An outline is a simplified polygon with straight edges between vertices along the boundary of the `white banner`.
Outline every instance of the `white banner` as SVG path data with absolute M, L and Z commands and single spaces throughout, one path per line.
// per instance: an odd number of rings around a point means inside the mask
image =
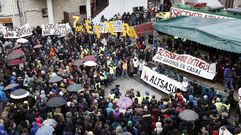
M 69 24 L 70 23 L 67 23 L 63 24 L 42 24 L 42 36 L 54 35 L 65 36 L 69 33 L 73 31 L 72 30 Z
M 227 19 L 234 19 L 234 18 L 223 16 L 211 14 L 205 13 L 194 11 L 182 9 L 173 7 L 171 7 L 171 13 L 172 17 L 183 16 L 193 16 L 205 18 L 212 18 Z
M 183 89 L 182 85 L 181 83 L 162 74 L 160 74 L 155 71 L 154 71 L 148 67 L 144 66 L 142 72 L 141 79 L 150 85 L 167 94 L 172 93 L 176 93 L 177 88 L 181 89 L 182 91 Z
M 215 77 L 216 73 L 216 63 L 214 63 L 210 64 L 198 58 L 191 56 L 192 55 L 180 54 L 172 53 L 162 48 L 158 48 L 157 54 L 153 57 L 153 60 L 167 65 L 178 69 L 195 75 L 197 76 L 211 80 Z
M 32 29 L 31 29 L 29 24 L 28 23 L 24 25 L 13 30 L 10 29 L 6 27 L 5 28 L 3 32 L 4 36 L 4 38 L 19 38 L 29 36 L 33 35 L 32 34 Z

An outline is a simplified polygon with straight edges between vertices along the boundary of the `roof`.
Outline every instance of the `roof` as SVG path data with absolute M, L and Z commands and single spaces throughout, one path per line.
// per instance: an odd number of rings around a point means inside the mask
M 204 45 L 223 50 L 236 53 L 241 53 L 241 20 L 239 19 L 212 19 L 189 16 L 178 16 L 178 17 L 153 23 L 153 28 L 158 31 L 164 33 L 193 41 L 197 42 Z

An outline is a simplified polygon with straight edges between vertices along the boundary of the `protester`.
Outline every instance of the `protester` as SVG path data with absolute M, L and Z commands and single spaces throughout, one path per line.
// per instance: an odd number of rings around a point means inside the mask
M 109 93 L 106 93 L 106 86 L 110 86 L 117 78 L 128 79 L 135 76 L 135 74 L 142 75 L 143 67 L 151 65 L 151 49 L 143 44 L 145 40 L 144 36 L 139 38 L 136 42 L 131 39 L 131 45 L 128 45 L 126 40 L 106 34 L 98 40 L 95 35 L 91 35 L 84 32 L 80 33 L 75 33 L 74 36 L 69 38 L 56 36 L 49 36 L 45 37 L 41 36 L 37 29 L 32 36 L 26 37 L 29 40 L 27 44 L 23 43 L 18 43 L 13 39 L 4 39 L 8 42 L 12 42 L 13 46 L 7 46 L 3 48 L 1 55 L 2 60 L 0 84 L 0 100 L 3 105 L 0 122 L 0 133 L 13 135 L 24 134 L 36 135 L 47 132 L 46 134 L 67 135 L 94 135 L 92 134 L 109 135 L 113 134 L 120 135 L 128 134 L 141 135 L 146 135 L 155 134 L 159 135 L 184 134 L 192 135 L 205 134 L 217 134 L 218 130 L 221 126 L 225 126 L 233 132 L 237 125 L 233 125 L 227 122 L 231 99 L 226 99 L 217 94 L 213 91 L 201 91 L 201 86 L 195 82 L 191 83 L 187 78 L 178 76 L 171 71 L 166 71 L 164 65 L 152 66 L 157 71 L 164 74 L 168 72 L 170 78 L 176 78 L 179 82 L 183 82 L 184 91 L 177 89 L 177 93 L 173 95 L 172 93 L 159 99 L 155 95 L 151 95 L 148 90 L 142 95 L 138 90 L 130 88 L 123 94 L 120 85 L 116 85 Z M 18 64 L 10 66 L 7 59 L 10 51 L 20 49 L 26 54 L 17 58 L 23 61 L 20 67 Z M 178 115 L 186 110 L 195 111 L 198 115 L 197 119 L 190 121 L 183 119 Z M 66 100 L 66 103 L 53 107 L 49 104 L 50 99 L 59 98 Z M 19 90 L 19 88 L 26 89 L 29 93 L 21 95 L 19 99 L 15 99 L 10 95 Z M 74 91 L 70 91 L 70 85 L 80 84 L 82 87 Z M 85 65 L 88 57 L 85 56 L 90 56 L 95 65 Z M 20 84 L 8 90 L 3 90 L 10 84 Z M 85 64 L 75 65 L 76 59 L 83 60 Z M 118 104 L 122 98 L 132 104 Z M 33 48 L 38 43 L 42 45 L 40 48 Z M 188 53 L 193 53 L 189 49 L 184 50 Z M 16 49 L 15 43 L 22 47 Z M 52 82 L 53 78 L 62 79 Z M 127 13 L 126 20 L 131 19 Z M 118 20 L 122 15 L 117 15 Z M 241 131 L 235 130 L 236 134 Z M 140 20 L 140 16 L 135 19 Z M 136 43 L 141 44 L 136 46 Z

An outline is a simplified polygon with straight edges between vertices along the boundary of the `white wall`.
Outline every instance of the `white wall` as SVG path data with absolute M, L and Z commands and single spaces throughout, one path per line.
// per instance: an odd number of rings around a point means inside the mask
M 48 23 L 48 17 L 44 18 L 42 16 L 42 10 L 43 8 L 47 8 L 46 1 L 47 0 L 26 0 L 25 5 L 25 9 L 26 23 L 29 23 L 31 27 L 35 27 L 42 24 Z
M 3 0 L 3 8 L 2 6 L 3 14 L 2 13 L 3 17 L 7 17 L 12 18 L 14 28 L 16 26 L 20 26 L 20 21 L 18 12 L 17 7 L 16 0 Z M 13 12 L 15 16 L 15 18 L 13 18 Z
M 133 7 L 137 7 L 142 6 L 145 8 L 147 8 L 148 4 L 148 0 L 109 0 L 109 5 L 100 13 L 93 19 L 93 22 L 97 23 L 99 22 L 102 15 L 104 15 L 106 19 L 109 19 L 113 17 L 114 15 L 119 13 L 122 14 L 125 12 L 130 12 L 130 14 L 133 10 Z
M 65 12 L 63 11 L 71 13 L 78 12 L 79 12 L 79 6 L 84 5 L 86 5 L 86 1 L 84 0 L 53 0 L 53 6 L 54 22 L 56 23 L 61 22 L 64 18 L 63 12 Z
M 240 7 L 241 5 L 241 0 L 234 0 L 234 4 L 233 7 Z

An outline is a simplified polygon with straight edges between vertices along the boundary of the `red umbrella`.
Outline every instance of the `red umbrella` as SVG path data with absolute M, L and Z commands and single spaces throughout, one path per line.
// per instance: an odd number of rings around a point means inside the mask
M 10 53 L 15 54 L 19 54 L 24 55 L 24 53 L 21 49 L 18 49 L 14 50 Z
M 37 48 L 41 48 L 43 46 L 39 44 L 38 44 L 34 46 L 35 50 Z
M 20 49 L 15 49 L 17 50 L 13 50 L 9 55 L 8 53 L 7 59 L 10 60 L 18 58 L 24 55 L 24 52 Z
M 8 66 L 13 66 L 18 65 L 24 62 L 22 61 L 24 60 L 18 59 L 13 59 L 15 60 L 11 60 L 8 62 Z
M 81 60 L 86 61 L 95 61 L 96 63 L 97 60 L 95 56 L 93 55 L 88 55 L 86 56 Z

